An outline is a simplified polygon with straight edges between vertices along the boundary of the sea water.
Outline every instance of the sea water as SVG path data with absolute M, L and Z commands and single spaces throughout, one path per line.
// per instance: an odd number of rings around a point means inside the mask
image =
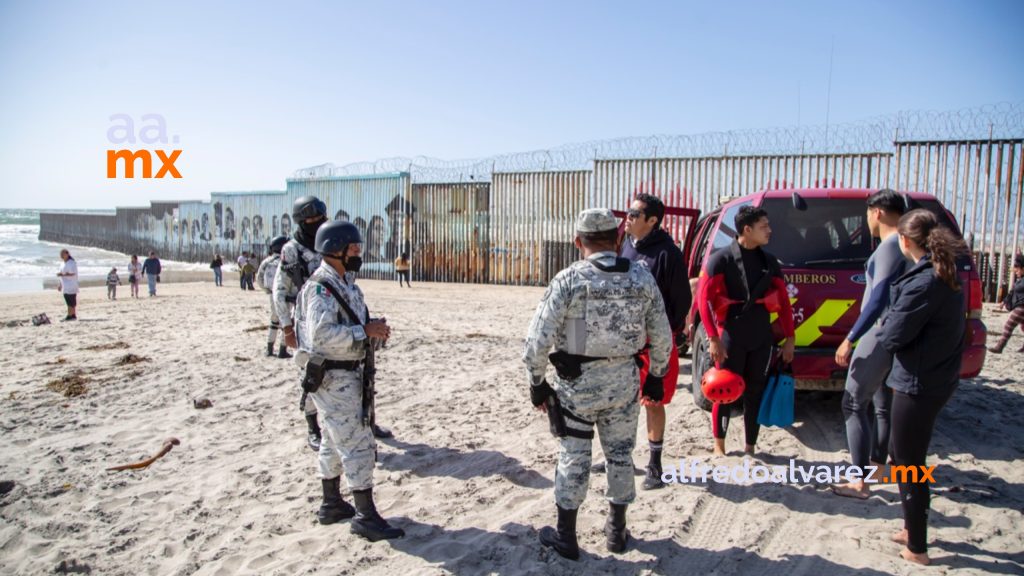
M 0 209 L 0 292 L 36 292 L 44 290 L 43 280 L 55 279 L 62 263 L 60 250 L 66 247 L 77 262 L 80 280 L 104 279 L 111 268 L 116 267 L 123 283 L 127 285 L 127 267 L 130 261 L 130 255 L 100 249 L 61 244 L 39 240 L 39 210 L 17 209 Z M 207 270 L 209 265 L 160 260 L 164 269 L 185 270 Z M 139 255 L 140 264 L 146 255 Z

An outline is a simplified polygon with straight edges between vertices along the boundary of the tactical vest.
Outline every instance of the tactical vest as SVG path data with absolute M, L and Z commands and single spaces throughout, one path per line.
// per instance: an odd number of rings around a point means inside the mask
M 594 357 L 621 357 L 635 355 L 646 343 L 646 329 L 642 303 L 645 296 L 645 290 L 638 277 L 636 268 L 631 267 L 628 260 L 619 258 L 615 267 L 603 269 L 593 260 L 579 264 L 574 278 L 573 297 L 566 314 L 564 340 L 564 350 L 570 354 Z

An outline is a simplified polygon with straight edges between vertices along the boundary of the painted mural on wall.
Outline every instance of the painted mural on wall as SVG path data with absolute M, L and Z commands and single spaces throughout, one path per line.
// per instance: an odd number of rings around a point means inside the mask
M 362 177 L 297 179 L 288 180 L 288 197 L 292 199 L 308 195 L 316 196 L 326 203 L 330 219 L 350 221 L 358 228 L 363 239 L 363 264 L 360 275 L 364 277 L 392 279 L 395 258 L 405 251 L 414 259 L 417 248 L 417 232 L 414 222 L 417 207 L 408 200 L 410 184 L 408 174 L 394 174 Z M 287 214 L 282 214 L 279 220 L 282 228 L 290 228 L 295 225 Z

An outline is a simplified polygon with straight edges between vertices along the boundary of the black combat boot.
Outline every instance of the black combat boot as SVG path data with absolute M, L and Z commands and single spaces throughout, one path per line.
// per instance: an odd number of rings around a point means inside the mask
M 610 503 L 609 515 L 605 526 L 606 542 L 606 547 L 608 551 L 615 553 L 621 553 L 625 551 L 629 533 L 626 527 L 626 515 L 627 505 Z
M 278 353 L 278 357 L 284 359 L 292 358 L 292 354 L 288 353 L 286 345 L 280 345 Z M 272 356 L 272 351 L 271 354 Z
M 317 414 L 306 414 L 306 419 L 308 427 L 308 434 L 307 443 L 311 450 L 315 452 L 319 452 L 321 441 L 321 430 L 318 423 Z
M 553 548 L 559 555 L 572 560 L 578 560 L 580 555 L 577 539 L 576 528 L 578 509 L 567 510 L 556 506 L 558 515 L 557 522 L 557 530 L 549 526 L 542 527 L 539 533 L 539 540 L 542 545 Z
M 356 511 L 356 515 L 351 524 L 352 532 L 374 542 L 384 539 L 391 539 L 403 537 L 406 533 L 402 529 L 390 526 L 378 513 L 373 500 L 372 489 L 353 491 L 353 495 Z
M 266 356 L 271 357 L 275 356 L 274 355 L 274 346 L 272 342 L 268 342 L 267 347 Z
M 340 476 L 332 479 L 322 479 L 323 501 L 318 513 L 318 519 L 320 523 L 325 525 L 336 523 L 342 520 L 354 517 L 356 512 L 353 506 L 343 500 L 340 491 Z
M 388 439 L 394 437 L 393 432 L 388 429 L 381 427 L 374 423 L 372 426 L 372 433 L 375 438 L 382 439 Z

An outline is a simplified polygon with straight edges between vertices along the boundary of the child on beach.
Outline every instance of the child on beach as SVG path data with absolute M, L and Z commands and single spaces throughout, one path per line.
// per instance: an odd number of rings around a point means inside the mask
M 117 268 L 114 266 L 108 274 L 106 280 L 108 300 L 116 300 L 116 294 L 117 286 L 121 283 L 117 272 Z

